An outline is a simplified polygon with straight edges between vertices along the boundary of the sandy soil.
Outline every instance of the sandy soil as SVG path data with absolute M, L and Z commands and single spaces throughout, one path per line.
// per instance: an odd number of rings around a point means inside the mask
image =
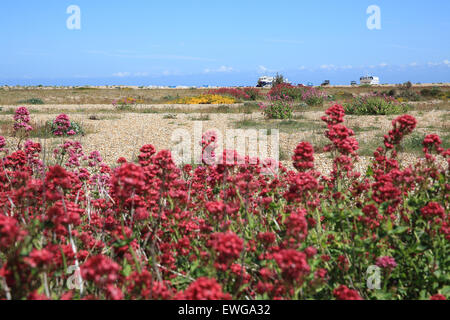
M 172 134 L 179 129 L 186 129 L 186 135 L 190 135 L 192 147 L 194 143 L 194 125 L 200 116 L 204 117 L 206 114 L 194 113 L 187 114 L 179 113 L 167 116 L 171 113 L 114 113 L 111 105 L 64 105 L 63 109 L 71 119 L 82 124 L 89 134 L 83 137 L 74 138 L 81 142 L 86 153 L 98 150 L 108 164 L 114 164 L 118 158 L 123 156 L 129 160 L 135 160 L 139 152 L 140 147 L 145 144 L 153 144 L 158 150 L 171 149 L 176 145 L 176 141 L 172 141 Z M 308 141 L 318 146 L 327 142 L 323 135 L 323 125 L 319 118 L 324 115 L 322 111 L 307 111 L 297 115 L 301 122 L 309 125 L 306 130 L 296 130 L 280 133 L 280 147 L 283 163 L 289 165 L 292 152 L 300 141 Z M 382 136 L 390 130 L 393 116 L 346 116 L 346 125 L 355 130 L 357 139 L 362 147 L 373 144 L 374 148 L 381 145 L 383 140 Z M 203 128 L 203 132 L 213 128 L 225 135 L 226 130 L 234 128 L 237 121 L 245 119 L 264 125 L 264 118 L 260 113 L 246 114 L 228 114 L 209 113 L 207 118 L 200 118 Z M 418 120 L 418 133 L 437 133 L 441 135 L 448 135 L 450 131 L 449 111 L 441 110 L 422 112 L 411 112 Z M 60 106 L 51 105 L 29 106 L 31 111 L 39 111 L 39 113 L 32 113 L 31 118 L 34 123 L 44 123 L 48 120 L 53 120 L 58 113 L 62 110 Z M 316 161 L 317 169 L 327 173 L 331 170 L 332 161 L 327 154 L 316 154 Z M 366 156 L 361 158 L 357 166 L 360 171 L 364 172 L 372 158 Z M 58 138 L 40 142 L 48 148 L 52 148 L 63 140 Z M 410 164 L 417 158 L 414 154 L 402 154 L 406 164 Z M 5 122 L 12 120 L 12 114 L 1 114 L 0 121 Z M 15 142 L 13 137 L 6 137 L 11 148 Z M 101 120 L 90 120 L 89 116 L 95 113 Z M 10 106 L 2 106 L 4 111 L 16 107 Z M 165 109 L 168 105 L 157 105 L 156 107 Z M 186 108 L 186 106 L 169 106 L 175 108 Z M 201 108 L 205 106 L 190 106 L 190 108 Z M 0 132 L 0 135 L 7 135 L 7 132 Z M 155 107 L 147 105 L 142 108 Z

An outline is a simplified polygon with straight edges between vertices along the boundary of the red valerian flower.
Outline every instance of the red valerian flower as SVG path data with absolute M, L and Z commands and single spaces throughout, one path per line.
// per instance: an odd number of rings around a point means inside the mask
M 379 227 L 381 222 L 383 218 L 383 216 L 379 214 L 378 208 L 375 205 L 371 204 L 370 205 L 366 205 L 362 210 L 365 216 L 359 217 L 360 222 L 361 221 L 367 226 L 371 229 L 373 229 Z
M 6 144 L 6 139 L 2 136 L 0 136 L 0 149 L 4 147 Z
M 284 196 L 288 201 L 293 202 L 301 202 L 311 200 L 312 197 L 311 194 L 317 191 L 321 187 L 315 177 L 311 172 L 299 172 L 298 174 L 289 176 L 288 181 L 289 179 L 289 188 L 286 192 Z
M 231 296 L 227 293 L 223 293 L 222 287 L 215 279 L 211 279 L 206 277 L 201 277 L 191 284 L 189 286 L 185 291 L 177 295 L 177 300 L 230 300 Z
M 295 282 L 300 281 L 303 276 L 310 273 L 310 266 L 308 265 L 307 258 L 306 254 L 293 249 L 285 249 L 278 252 L 273 255 L 275 260 L 282 271 L 282 275 L 284 279 L 291 282 Z
M 120 266 L 108 257 L 103 255 L 98 255 L 88 259 L 81 267 L 81 274 L 83 279 L 89 280 L 94 282 L 99 285 L 113 284 L 119 277 Z
M 3 152 L 8 153 L 8 150 L 4 148 L 6 145 L 6 139 L 2 136 L 0 136 L 0 152 Z
M 205 205 L 206 209 L 211 215 L 216 216 L 221 216 L 223 213 L 225 209 L 225 206 L 223 202 L 221 201 L 217 201 L 213 202 L 207 202 Z
M 389 133 L 389 134 L 385 136 L 385 147 L 388 149 L 393 149 L 395 145 L 398 145 L 405 136 L 413 132 L 417 124 L 416 119 L 412 116 L 408 115 L 404 115 L 397 118 L 392 122 L 393 128 Z
M 204 165 L 212 165 L 215 163 L 216 159 L 215 149 L 217 148 L 217 133 L 214 131 L 208 131 L 202 135 L 202 140 L 200 143 L 201 148 L 202 146 L 201 160 Z
M 18 241 L 20 241 L 26 233 L 19 228 L 17 220 L 14 218 L 5 216 L 0 213 L 0 249 L 5 250 Z
M 145 185 L 145 177 L 144 173 L 143 168 L 132 163 L 124 163 L 121 167 L 117 168 L 114 174 L 111 178 L 111 182 L 112 186 L 111 191 L 113 197 L 120 201 L 124 202 L 129 199 L 133 197 L 133 195 L 140 195 L 144 189 Z
M 424 153 L 426 154 L 430 153 L 434 148 L 438 154 L 440 154 L 445 150 L 440 146 L 442 145 L 442 141 L 438 135 L 434 134 L 430 134 L 425 137 L 423 143 L 424 149 Z
M 437 217 L 445 218 L 445 211 L 444 209 L 439 203 L 435 202 L 431 202 L 421 209 L 421 211 L 422 215 L 426 218 L 430 218 Z
M 301 240 L 305 239 L 308 233 L 308 223 L 306 217 L 306 210 L 302 209 L 299 209 L 286 218 L 284 224 L 286 227 L 287 236 L 288 235 L 295 238 Z
M 349 289 L 347 286 L 343 285 L 342 285 L 337 288 L 338 289 L 333 290 L 333 295 L 339 300 L 363 300 L 360 296 L 358 292 L 355 290 Z
M 226 233 L 216 233 L 211 236 L 212 240 L 212 246 L 215 251 L 217 255 L 217 259 L 220 264 L 228 264 L 234 260 L 238 259 L 243 249 L 243 240 L 236 235 L 236 234 L 232 232 Z
M 152 275 L 146 268 L 139 273 L 134 271 L 127 279 L 127 282 L 129 285 L 127 289 L 129 294 L 131 294 L 133 298 L 136 297 L 141 297 L 145 299 L 158 300 L 168 300 L 172 298 L 174 294 L 173 290 L 171 290 L 169 286 L 170 282 L 159 282 L 152 279 Z
M 141 153 L 138 158 L 139 158 L 139 164 L 144 167 L 149 165 L 150 163 L 151 165 L 151 160 L 152 156 L 156 153 L 156 150 L 154 146 L 152 145 L 144 145 L 140 150 Z M 124 162 L 122 159 L 121 163 L 125 163 L 126 161 Z M 119 159 L 120 160 L 123 158 Z
M 71 129 L 71 122 L 69 118 L 66 114 L 59 114 L 53 122 L 54 128 L 55 126 L 53 133 L 55 136 L 61 136 L 66 135 L 71 136 L 76 134 L 76 132 L 75 131 Z
M 394 258 L 393 257 L 385 256 L 383 257 L 379 257 L 376 262 L 376 265 L 381 268 L 388 269 L 392 270 L 393 269 L 397 267 L 397 264 Z
M 24 258 L 24 261 L 32 267 L 34 268 L 43 266 L 51 263 L 54 257 L 53 253 L 46 249 L 38 250 L 34 249 L 30 254 L 29 257 Z
M 50 200 L 54 201 L 59 200 L 64 196 L 64 190 L 70 189 L 72 185 L 69 177 L 69 173 L 63 168 L 57 165 L 53 167 L 49 167 L 49 171 L 47 172 L 45 180 L 46 190 L 46 197 Z
M 29 300 L 34 301 L 32 300 L 38 301 L 40 300 L 45 301 L 52 300 L 44 294 L 39 294 L 36 290 L 28 295 L 27 300 Z
M 25 107 L 20 107 L 16 109 L 14 117 L 14 121 L 15 121 L 14 125 L 14 129 L 15 131 L 19 131 L 20 129 L 24 129 L 26 133 L 27 132 L 31 131 L 34 129 L 29 125 L 30 119 L 30 114 L 27 108 Z
M 436 294 L 432 296 L 431 295 L 430 300 L 441 300 L 443 301 L 448 299 L 443 295 L 441 294 Z
M 84 212 L 78 205 L 69 201 L 58 201 L 51 207 L 47 211 L 46 215 L 46 219 L 50 221 L 57 227 L 63 225 L 70 225 L 68 224 L 76 225 L 80 225 L 80 219 Z
M 294 152 L 294 154 L 292 158 L 294 167 L 299 171 L 304 171 L 315 168 L 314 167 L 314 150 L 312 146 L 307 142 L 301 142 L 296 148 Z
M 124 295 L 122 291 L 120 289 L 113 285 L 109 284 L 106 288 L 106 293 L 110 300 L 122 300 L 124 299 Z
M 127 162 L 126 158 L 122 157 L 120 157 L 117 161 L 118 164 L 122 164 L 127 163 Z
M 333 125 L 341 123 L 344 121 L 345 114 L 345 110 L 344 109 L 341 105 L 337 104 L 335 104 L 335 105 L 329 108 L 326 112 L 327 116 L 322 117 L 321 119 L 329 125 Z
M 260 242 L 266 245 L 268 245 L 274 243 L 276 239 L 276 234 L 272 232 L 266 232 L 262 233 L 259 233 L 257 237 Z

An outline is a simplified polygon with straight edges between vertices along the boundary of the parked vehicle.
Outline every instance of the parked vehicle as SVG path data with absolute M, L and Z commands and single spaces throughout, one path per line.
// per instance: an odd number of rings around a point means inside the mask
M 325 80 L 322 84 L 321 86 L 329 86 L 330 84 L 330 80 Z
M 274 77 L 262 76 L 264 77 L 260 77 L 258 81 L 257 87 L 267 88 L 268 87 L 272 87 L 273 83 L 275 80 L 275 78 Z
M 357 84 L 357 82 L 355 81 L 351 81 L 351 86 L 356 86 Z
M 273 85 L 276 79 L 275 77 L 263 76 L 264 77 L 260 77 L 257 84 L 257 87 L 264 88 L 271 88 Z M 289 81 L 286 77 L 283 82 L 289 84 Z
M 379 77 L 371 76 L 365 76 L 360 78 L 360 84 L 363 85 L 378 85 L 380 84 L 380 80 Z

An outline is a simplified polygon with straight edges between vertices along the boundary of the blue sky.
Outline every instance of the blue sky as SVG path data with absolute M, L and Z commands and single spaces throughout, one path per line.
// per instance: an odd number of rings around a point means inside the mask
M 336 84 L 347 84 L 365 74 L 378 75 L 382 83 L 415 82 L 450 82 L 450 18 L 450 0 L 417 1 L 393 0 L 323 0 L 319 1 L 289 0 L 268 1 L 243 0 L 237 1 L 193 0 L 173 1 L 135 0 L 122 1 L 108 0 L 42 0 L 38 1 L 20 0 L 2 0 L 0 4 L 0 84 L 91 85 L 114 84 L 147 85 L 254 85 L 260 75 L 272 75 L 279 71 L 295 83 L 320 82 L 327 79 Z M 81 30 L 69 30 L 65 24 L 70 15 L 65 12 L 71 4 L 81 8 Z M 368 30 L 366 23 L 370 15 L 365 12 L 371 4 L 381 8 L 381 30 Z

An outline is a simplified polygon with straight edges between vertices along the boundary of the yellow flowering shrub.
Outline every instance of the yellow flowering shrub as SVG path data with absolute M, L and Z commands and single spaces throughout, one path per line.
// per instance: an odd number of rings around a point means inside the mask
M 182 98 L 169 102 L 169 104 L 232 104 L 236 103 L 236 102 L 235 98 L 218 95 L 210 94 L 202 94 L 202 95 L 191 97 Z

